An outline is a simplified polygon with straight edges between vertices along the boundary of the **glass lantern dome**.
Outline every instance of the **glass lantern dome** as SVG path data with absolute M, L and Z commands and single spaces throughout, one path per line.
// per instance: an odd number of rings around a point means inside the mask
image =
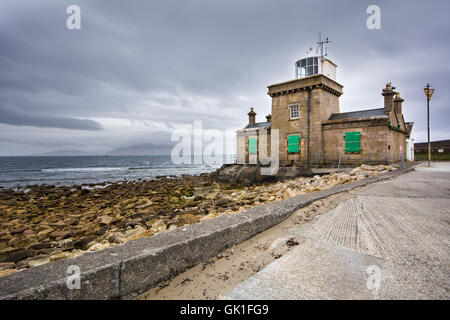
M 295 75 L 296 79 L 299 79 L 307 77 L 318 74 L 323 74 L 332 79 L 336 80 L 336 66 L 333 62 L 328 59 L 324 59 L 320 56 L 312 56 L 308 57 L 298 60 L 295 64 Z

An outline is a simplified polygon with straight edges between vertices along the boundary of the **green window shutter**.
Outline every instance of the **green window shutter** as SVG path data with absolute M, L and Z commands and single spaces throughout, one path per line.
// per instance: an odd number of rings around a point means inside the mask
M 257 138 L 248 138 L 249 153 L 252 154 L 256 154 L 257 152 Z
M 359 152 L 361 151 L 360 144 L 360 132 L 346 132 L 345 135 L 345 152 Z
M 291 153 L 295 153 L 299 152 L 299 135 L 291 135 L 289 136 L 288 137 L 288 152 Z

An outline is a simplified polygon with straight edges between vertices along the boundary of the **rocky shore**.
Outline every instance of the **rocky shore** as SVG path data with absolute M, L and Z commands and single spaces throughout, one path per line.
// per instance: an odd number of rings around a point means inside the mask
M 179 178 L 161 177 L 148 181 L 125 182 L 108 184 L 58 187 L 45 185 L 33 186 L 18 190 L 0 189 L 0 276 L 53 261 L 77 256 L 87 251 L 97 251 L 143 237 L 148 237 L 180 227 L 216 217 L 222 214 L 233 214 L 258 205 L 289 198 L 297 195 L 318 191 L 337 185 L 348 183 L 396 169 L 395 167 L 382 165 L 374 166 L 363 165 L 343 172 L 308 178 L 295 178 L 286 181 L 249 186 L 216 182 L 213 174 L 205 174 L 198 176 L 183 176 Z

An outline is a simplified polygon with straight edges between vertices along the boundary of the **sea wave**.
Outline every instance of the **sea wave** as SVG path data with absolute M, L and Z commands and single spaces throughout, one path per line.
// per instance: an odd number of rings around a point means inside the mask
M 61 168 L 43 169 L 40 171 L 45 172 L 91 172 L 110 171 L 121 171 L 130 169 L 127 167 L 87 167 L 85 168 Z
M 8 169 L 6 170 L 2 169 L 1 168 L 0 173 L 5 172 L 40 172 L 43 170 L 41 169 Z
M 22 157 L 4 158 L 0 157 L 0 187 L 9 188 L 19 186 L 48 184 L 55 185 L 69 185 L 94 184 L 108 182 L 127 181 L 148 180 L 158 176 L 174 177 L 186 174 L 198 175 L 202 173 L 211 172 L 222 164 L 176 164 L 171 161 L 170 156 L 164 157 L 123 157 L 118 157 L 43 157 L 38 159 L 31 157 Z

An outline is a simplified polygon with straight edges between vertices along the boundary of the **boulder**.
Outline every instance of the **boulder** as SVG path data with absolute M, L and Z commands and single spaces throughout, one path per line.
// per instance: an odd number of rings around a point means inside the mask
M 16 248 L 25 248 L 33 244 L 33 241 L 29 239 L 25 238 L 12 238 L 8 243 L 8 245 L 13 247 Z
M 205 216 L 201 218 L 201 221 L 212 219 L 218 216 L 218 214 L 216 213 L 210 213 Z
M 295 191 L 291 190 L 293 189 L 287 188 L 284 193 L 284 199 L 288 199 L 292 197 L 296 196 L 296 195 Z
M 21 250 L 17 252 L 10 255 L 3 259 L 4 261 L 2 262 L 12 262 L 16 263 L 25 259 L 32 257 L 36 255 L 36 251 L 29 249 L 24 249 L 26 250 Z
M 125 232 L 126 233 L 126 237 L 133 237 L 138 235 L 146 231 L 146 229 L 139 225 L 138 225 L 131 229 Z
M 49 261 L 55 261 L 72 257 L 72 254 L 68 252 L 63 252 L 65 253 L 57 253 L 49 257 Z
M 55 228 L 61 228 L 66 226 L 65 222 L 63 221 L 58 221 L 54 223 L 51 223 L 51 226 Z
M 56 239 L 57 238 L 64 239 L 68 238 L 73 234 L 69 231 L 55 231 L 49 234 L 50 238 Z
M 30 268 L 38 266 L 50 262 L 50 257 L 48 256 L 40 256 L 42 257 L 38 257 L 31 259 L 25 261 L 28 263 L 28 267 L 30 267 Z
M 28 229 L 24 231 L 23 232 L 22 234 L 27 237 L 31 238 L 36 236 L 35 232 L 32 230 Z
M 353 169 L 352 169 L 350 173 L 350 175 L 354 175 L 361 172 L 362 171 L 364 170 L 360 167 L 358 167 Z
M 74 248 L 74 244 L 75 242 L 71 239 L 64 239 L 59 242 L 59 246 L 62 250 L 63 251 L 68 251 L 73 249 Z
M 107 239 L 110 243 L 120 244 L 125 242 L 126 240 L 126 236 L 123 234 L 118 232 L 108 236 Z
M 15 263 L 13 262 L 3 262 L 1 263 L 0 264 L 0 271 L 3 270 L 8 269 L 12 269 L 15 265 Z
M 90 252 L 102 250 L 110 247 L 110 244 L 106 243 L 99 243 L 95 244 L 90 247 L 89 247 L 88 251 Z
M 13 235 L 15 234 L 19 234 L 23 232 L 28 229 L 26 226 L 21 226 L 17 227 L 10 229 L 10 233 Z
M 36 250 L 40 250 L 45 249 L 52 248 L 56 247 L 57 243 L 55 242 L 44 242 L 40 243 L 37 243 L 30 246 L 29 245 L 29 249 Z
M 226 206 L 230 200 L 225 198 L 222 198 L 218 199 L 215 203 L 215 205 L 220 207 L 222 206 Z
M 114 242 L 117 243 L 122 243 L 126 241 L 128 241 L 135 240 L 140 238 L 153 236 L 155 233 L 156 232 L 152 229 L 150 229 L 138 234 L 127 239 L 118 239 L 118 242 Z M 121 241 L 123 242 L 120 242 Z
M 80 239 L 74 243 L 74 248 L 77 249 L 82 249 L 84 250 L 88 248 L 88 244 L 98 238 L 98 236 L 96 235 L 90 235 Z
M 104 225 L 108 225 L 112 222 L 114 218 L 106 215 L 100 217 L 100 224 Z
M 108 231 L 108 226 L 106 225 L 101 226 L 103 227 L 98 228 L 95 232 L 96 235 L 100 236 L 104 234 Z
M 200 221 L 198 217 L 192 214 L 184 214 L 180 216 L 178 222 L 178 227 L 184 226 L 185 225 L 194 224 L 200 222 Z
M 38 232 L 37 236 L 40 241 L 46 238 L 53 232 L 54 232 L 54 229 L 50 228 L 43 230 L 39 232 Z
M 371 171 L 375 169 L 376 170 L 375 168 L 365 164 L 363 164 L 359 167 L 363 170 Z
M 6 276 L 12 274 L 16 272 L 18 272 L 18 270 L 14 269 L 8 269 L 0 271 L 0 277 Z
M 159 233 L 165 231 L 166 231 L 167 227 L 164 221 L 165 220 L 160 219 L 156 221 L 152 224 L 150 231 L 151 230 L 155 233 Z
M 350 175 L 346 174 L 341 174 L 339 177 L 339 184 L 343 184 L 349 182 L 351 179 Z
M 8 246 L 5 248 L 0 250 L 0 256 L 7 256 L 13 253 L 20 251 L 21 249 L 16 248 L 12 247 L 8 247 Z
M 153 205 L 153 203 L 154 202 L 150 201 L 146 203 L 135 207 L 137 208 L 135 209 L 141 210 L 145 209 Z
M 68 219 L 64 219 L 65 226 L 71 226 L 76 225 L 80 222 L 78 220 L 70 218 L 66 218 Z

